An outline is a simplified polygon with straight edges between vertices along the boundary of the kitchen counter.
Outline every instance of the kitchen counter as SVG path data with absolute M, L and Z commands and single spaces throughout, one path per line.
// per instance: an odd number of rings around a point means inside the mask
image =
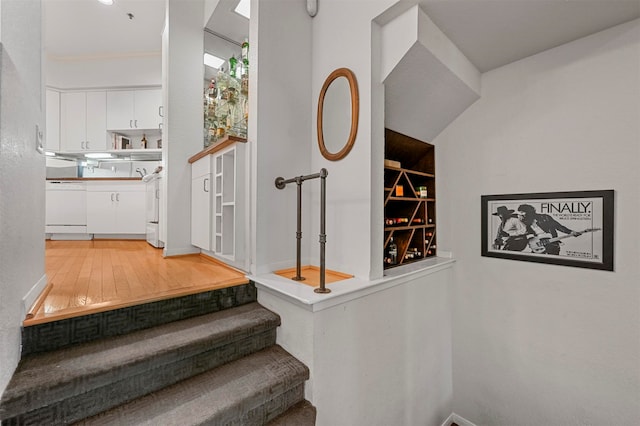
M 46 178 L 47 181 L 140 181 L 143 179 L 140 177 L 97 177 L 93 178 L 77 177 L 66 177 L 64 178 Z

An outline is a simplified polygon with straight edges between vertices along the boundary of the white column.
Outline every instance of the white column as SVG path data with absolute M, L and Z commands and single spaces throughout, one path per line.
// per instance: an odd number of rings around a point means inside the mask
M 164 179 L 163 228 L 161 234 L 165 243 L 165 256 L 199 252 L 190 242 L 190 194 L 191 176 L 189 158 L 203 149 L 203 119 L 202 102 L 204 66 L 203 61 L 203 30 L 204 0 L 167 0 L 167 7 L 163 37 L 163 103 L 164 107 L 163 144 Z

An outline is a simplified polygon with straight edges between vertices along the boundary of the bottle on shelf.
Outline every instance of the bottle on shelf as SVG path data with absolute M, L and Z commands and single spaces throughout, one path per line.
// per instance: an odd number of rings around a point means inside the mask
M 229 73 L 230 77 L 235 79 L 236 77 L 236 70 L 238 62 L 234 55 L 232 55 L 232 56 L 229 60 L 229 66 L 230 64 Z
M 148 143 L 146 137 L 146 136 L 143 132 L 143 136 L 141 140 L 141 148 L 143 149 L 147 149 L 147 145 Z
M 245 67 L 248 69 L 248 65 L 249 61 L 248 59 L 249 49 L 249 43 L 248 38 L 245 38 L 242 44 L 241 45 L 241 60 Z
M 398 262 L 397 261 L 398 249 L 396 244 L 394 241 L 393 237 L 391 237 L 388 248 L 388 254 L 389 264 L 394 265 Z
M 227 135 L 243 137 L 247 136 L 248 101 L 247 103 L 248 89 L 248 45 L 248 41 L 240 61 L 233 55 L 228 61 L 228 73 L 222 65 L 216 75 L 210 82 L 204 94 L 204 145 L 209 146 Z M 242 72 L 242 79 L 238 76 Z M 246 77 L 246 88 L 244 81 Z
M 247 38 L 245 38 L 241 46 L 241 61 L 242 65 L 241 84 L 241 89 L 244 94 L 248 93 L 248 85 L 249 63 L 249 43 Z
M 208 97 L 213 100 L 217 97 L 218 92 L 216 86 L 216 82 L 214 78 L 212 78 L 210 82 L 209 87 L 207 93 Z

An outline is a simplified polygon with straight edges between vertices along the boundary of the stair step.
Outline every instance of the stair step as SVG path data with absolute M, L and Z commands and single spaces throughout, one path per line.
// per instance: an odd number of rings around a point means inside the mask
M 267 426 L 314 426 L 316 417 L 316 409 L 309 401 L 303 400 L 273 420 L 269 422 Z
M 164 324 L 239 306 L 256 301 L 257 295 L 255 284 L 251 283 L 145 303 L 78 317 L 27 326 L 22 329 L 22 355 L 59 349 L 64 347 L 128 333 Z
M 57 424 L 73 422 L 175 383 L 274 344 L 280 317 L 255 303 L 167 324 L 125 335 L 82 344 L 70 348 L 24 357 L 0 401 L 0 419 L 7 424 Z
M 248 426 L 265 424 L 304 399 L 304 382 L 309 376 L 309 369 L 279 346 L 276 345 L 268 348 L 135 400 L 79 422 L 78 425 L 178 425 L 182 426 L 207 424 Z

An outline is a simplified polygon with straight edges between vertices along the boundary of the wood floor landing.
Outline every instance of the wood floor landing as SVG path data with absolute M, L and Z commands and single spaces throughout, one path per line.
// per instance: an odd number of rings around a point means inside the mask
M 41 304 L 24 322 L 26 326 L 116 309 L 148 302 L 176 297 L 248 283 L 244 273 L 203 255 L 190 255 L 162 258 L 162 249 L 156 249 L 144 241 L 131 240 L 53 241 L 47 240 L 45 253 L 48 293 L 40 298 Z

